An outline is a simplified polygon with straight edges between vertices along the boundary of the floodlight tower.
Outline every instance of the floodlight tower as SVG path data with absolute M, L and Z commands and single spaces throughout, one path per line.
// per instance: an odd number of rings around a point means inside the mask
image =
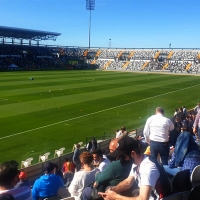
M 90 48 L 90 37 L 91 33 L 90 35 L 91 29 L 91 10 L 94 10 L 95 8 L 95 0 L 86 0 L 86 9 L 90 11 L 89 22 L 89 50 Z

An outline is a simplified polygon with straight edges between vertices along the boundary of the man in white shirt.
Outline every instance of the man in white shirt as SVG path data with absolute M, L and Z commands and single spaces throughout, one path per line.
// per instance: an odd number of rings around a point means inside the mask
M 156 114 L 148 118 L 145 125 L 143 132 L 146 142 L 150 144 L 150 146 L 151 156 L 156 159 L 158 155 L 159 152 L 163 166 L 168 164 L 169 148 L 169 143 L 168 145 L 169 137 L 169 132 L 173 130 L 174 128 L 174 126 L 171 120 L 165 117 L 164 116 L 164 109 L 160 107 L 157 107 L 156 110 Z
M 92 153 L 93 157 L 93 160 L 94 166 L 96 162 L 98 167 L 98 168 L 100 171 L 101 172 L 105 169 L 110 162 L 108 158 L 107 157 L 103 155 L 103 153 L 101 149 L 96 149 L 98 150 L 94 150 Z
M 116 138 L 118 138 L 126 134 L 127 133 L 126 129 L 127 128 L 123 126 L 116 134 Z

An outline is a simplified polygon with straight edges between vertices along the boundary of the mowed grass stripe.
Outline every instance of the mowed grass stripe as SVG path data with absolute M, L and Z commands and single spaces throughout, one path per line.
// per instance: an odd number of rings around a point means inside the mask
M 77 78 L 70 78 L 64 77 L 66 78 L 58 77 L 53 79 L 52 76 L 50 79 L 46 79 L 38 80 L 37 79 L 32 81 L 27 79 L 26 81 L 17 82 L 13 81 L 0 84 L 0 90 L 5 90 L 22 88 L 22 85 L 24 89 L 27 88 L 42 87 L 58 85 L 65 85 L 78 84 L 76 83 L 81 84 L 89 82 L 104 82 L 109 81 L 118 80 L 119 78 L 123 80 L 129 80 L 131 81 L 132 79 L 141 80 L 145 80 L 146 78 L 145 76 L 141 77 L 142 76 L 133 76 L 135 75 L 129 76 L 131 75 L 127 76 L 125 73 L 125 75 L 117 76 L 110 76 L 110 75 L 105 77 L 105 76 L 98 77 L 98 78 L 93 76 L 89 76 L 85 78 L 81 77 Z M 160 78 L 162 77 L 154 76 L 149 78 Z
M 146 95 L 147 93 L 149 97 L 143 98 L 144 94 L 137 92 L 131 94 L 121 95 L 121 98 L 124 97 L 124 102 L 120 106 L 118 101 L 115 101 L 115 104 L 110 105 L 108 104 L 105 106 L 108 108 L 102 107 L 101 106 L 101 105 L 94 101 L 87 102 L 86 105 L 91 105 L 90 109 L 89 106 L 84 106 L 80 103 L 75 105 L 75 106 L 70 108 L 70 106 L 66 107 L 62 107 L 62 112 L 60 109 L 54 110 L 56 109 L 50 109 L 45 112 L 47 113 L 43 113 L 40 111 L 41 112 L 30 113 L 29 118 L 30 123 L 32 121 L 30 117 L 37 117 L 37 119 L 41 120 L 42 123 L 47 122 L 47 124 L 43 126 L 40 127 L 38 123 L 36 128 L 26 130 L 19 133 L 14 133 L 10 135 L 3 136 L 2 133 L 0 139 L 4 139 L 9 137 L 13 135 L 15 136 L 21 134 L 37 130 L 62 123 L 72 121 L 70 120 L 75 120 L 83 117 L 87 117 L 91 115 L 95 115 L 99 113 L 105 112 L 122 107 L 147 101 L 158 97 L 165 96 L 165 98 L 161 101 L 166 101 L 172 98 L 170 97 L 167 98 L 168 95 L 178 95 L 175 93 L 178 93 L 185 90 L 192 89 L 192 88 L 187 87 L 189 88 L 184 88 L 177 90 L 168 92 L 161 94 L 162 88 L 161 88 L 150 93 L 147 89 L 145 93 Z M 53 120 L 51 124 L 50 125 L 51 120 L 47 118 L 52 115 L 50 114 L 53 113 L 59 118 L 62 116 L 63 118 L 61 121 L 54 122 Z M 115 97 L 113 97 L 108 100 L 108 98 L 106 98 L 102 101 L 106 102 L 111 102 L 112 100 L 111 99 L 115 100 Z M 134 96 L 133 101 L 127 103 L 127 98 L 130 101 L 132 96 Z M 183 100 L 178 100 L 180 101 L 176 102 L 179 106 L 182 101 Z M 64 115 L 65 116 L 62 115 L 63 111 L 64 110 L 66 111 Z M 22 117 L 21 121 L 23 122 L 25 118 Z M 120 99 L 120 95 L 116 97 L 118 98 L 116 99 Z M 94 110 L 91 110 L 91 106 L 93 107 Z M 161 105 L 164 102 L 160 102 Z M 12 120 L 6 120 L 9 121 L 14 121 Z M 83 109 L 79 111 L 79 109 Z M 47 117 L 45 120 L 45 116 Z M 27 118 L 25 121 L 27 122 Z M 96 100 L 99 101 L 101 100 Z M 65 118 L 68 117 L 67 119 Z
M 99 91 L 107 89 L 110 89 L 123 87 L 136 85 L 140 84 L 140 86 L 144 84 L 146 84 L 146 82 L 140 79 L 139 80 L 137 79 L 132 80 L 132 81 L 125 79 L 125 82 L 111 81 L 109 79 L 109 83 L 105 81 L 104 80 L 103 84 L 97 84 L 95 81 L 95 86 L 93 85 L 87 86 L 87 87 L 81 84 L 81 86 L 79 85 L 78 84 L 77 88 L 62 89 L 50 91 L 41 92 L 25 94 L 19 96 L 17 92 L 16 95 L 8 96 L 6 97 L 10 100 L 8 101 L 1 101 L 0 104 L 1 105 L 9 104 L 19 102 L 23 99 L 23 102 L 31 101 L 41 99 L 45 99 L 55 97 L 71 95 L 82 93 L 90 92 Z M 151 83 L 156 82 L 162 79 L 157 79 L 153 78 L 155 79 L 149 79 Z M 148 87 L 152 87 L 150 86 L 145 86 Z
M 19 116 L 8 117 L 0 119 L 2 125 L 1 129 L 2 131 L 1 135 L 7 135 L 7 133 L 16 133 L 18 126 L 19 128 L 19 133 L 21 129 L 25 130 L 52 123 L 63 120 L 67 118 L 71 118 L 79 116 L 81 114 L 86 114 L 97 111 L 111 108 L 111 107 L 125 104 L 154 96 L 156 96 L 165 92 L 172 92 L 171 88 L 164 88 L 160 87 L 155 90 L 147 89 L 142 91 L 138 90 L 138 91 L 110 97 L 89 101 L 74 104 L 65 106 L 58 106 L 54 108 L 42 110 L 25 114 L 17 115 Z M 175 89 L 176 85 L 171 86 Z M 11 122 L 12 126 L 8 126 Z M 37 121 L 37 123 L 32 123 Z M 189 89 L 192 90 L 192 88 Z
M 127 80 L 127 78 L 124 79 L 122 76 L 119 82 L 119 78 L 112 80 L 114 79 L 107 78 L 107 79 L 102 81 L 98 81 L 98 80 L 81 83 L 79 81 L 79 83 L 67 84 L 61 85 L 52 83 L 52 85 L 48 87 L 44 86 L 41 84 L 40 83 L 38 88 L 34 84 L 34 82 L 32 82 L 32 88 L 29 90 L 22 85 L 21 86 L 22 89 L 15 89 L 15 87 L 11 87 L 11 89 L 9 90 L 2 90 L 1 92 L 1 96 L 8 97 L 9 95 L 20 94 L 28 94 L 38 92 L 48 91 L 51 90 L 70 89 L 77 88 L 94 86 L 103 85 L 119 83 L 121 83 L 129 81 L 134 83 L 136 81 L 146 82 L 147 78 L 145 77 L 135 76 L 137 77 L 132 78 L 132 80 Z M 158 76 L 153 79 L 164 80 L 163 78 L 159 78 L 159 76 Z M 175 79 L 175 77 L 172 77 L 170 78 Z
M 153 88 L 171 85 L 178 82 L 177 81 L 176 79 L 168 82 L 160 81 L 156 82 L 156 86 L 155 83 L 149 83 L 141 85 L 141 87 L 132 86 L 128 86 L 119 88 L 110 89 L 106 89 L 102 91 L 99 91 L 88 93 L 70 95 L 68 96 L 54 97 L 47 99 L 41 99 L 33 101 L 16 103 L 7 105 L 0 105 L 1 113 L 1 114 L 0 118 L 22 114 L 41 110 L 45 110 L 51 108 L 63 106 L 67 105 L 74 104 L 86 101 L 94 100 L 96 99 L 103 98 L 130 93 L 137 91 L 141 91 L 146 89 L 146 85 L 151 86 L 155 87 Z M 182 83 L 181 82 L 180 87 L 184 84 Z
M 3 118 L 0 118 L 1 129 L 0 136 L 8 135 L 24 131 L 68 119 L 107 109 L 113 107 L 143 99 L 147 99 L 140 102 L 127 105 L 96 114 L 83 117 L 69 122 L 56 125 L 10 138 L 0 141 L 0 160 L 5 161 L 9 159 L 17 159 L 19 162 L 29 157 L 33 157 L 34 159 L 33 163 L 38 162 L 38 156 L 50 151 L 53 157 L 54 150 L 63 146 L 66 148 L 66 152 L 71 150 L 74 143 L 82 141 L 84 142 L 86 136 L 92 136 L 103 135 L 104 130 L 108 133 L 114 133 L 115 129 L 119 128 L 123 125 L 127 127 L 128 130 L 139 127 L 144 125 L 146 118 L 154 113 L 155 107 L 162 106 L 166 109 L 166 115 L 171 116 L 173 113 L 174 108 L 184 105 L 186 106 L 195 105 L 199 98 L 196 87 L 175 92 L 155 98 L 148 99 L 146 98 L 172 91 L 176 88 L 185 88 L 191 84 L 196 84 L 196 79 L 188 78 L 189 79 L 180 80 L 178 75 L 173 84 L 169 85 L 170 80 L 167 81 L 168 83 L 159 87 L 160 83 L 164 82 L 167 80 L 160 81 L 167 75 L 156 75 L 161 78 L 161 79 L 148 87 L 149 81 L 146 80 L 152 76 L 142 74 L 146 79 L 141 82 L 143 86 L 139 84 L 135 84 L 136 91 L 132 90 L 131 92 L 105 97 L 100 96 L 96 99 L 62 106 L 60 108 L 56 106 L 52 108 Z M 119 84 L 122 79 L 119 78 L 117 80 Z M 143 82 L 146 82 L 146 87 L 144 87 Z M 140 86 L 143 90 L 140 91 Z M 30 110 L 32 105 L 30 103 Z
M 156 76 L 147 77 L 136 76 L 131 80 L 123 79 L 123 77 L 119 79 L 111 80 L 110 78 L 105 81 L 95 81 L 84 83 L 78 83 L 70 84 L 58 85 L 52 84 L 52 86 L 47 87 L 42 85 L 42 84 L 37 87 L 34 86 L 34 84 L 32 84 L 34 88 L 32 88 L 29 90 L 22 85 L 22 86 L 20 87 L 24 89 L 14 89 L 14 87 L 11 88 L 11 90 L 1 91 L 1 97 L 6 98 L 10 96 L 12 96 L 16 94 L 18 95 L 23 94 L 28 94 L 35 93 L 48 92 L 48 90 L 52 90 L 69 89 L 73 90 L 73 89 L 85 87 L 96 86 L 102 85 L 113 84 L 122 83 L 122 85 L 128 81 L 134 85 L 140 82 L 144 83 L 149 79 L 151 82 L 156 79 L 159 80 L 159 79 L 165 81 L 165 80 L 169 81 L 172 79 L 177 79 L 176 76 L 168 76 L 167 78 L 166 74 L 164 77 Z M 187 78 L 192 80 L 192 78 L 187 77 Z M 187 76 L 183 76 L 182 78 L 186 77 Z M 195 78 L 198 80 L 196 76 Z
M 4 77 L 6 76 L 1 77 L 0 81 L 0 85 L 4 84 L 5 82 L 9 85 L 19 84 L 23 84 L 25 82 L 29 80 L 29 77 L 33 77 L 35 81 L 36 81 L 39 83 L 45 81 L 51 81 L 56 82 L 57 79 L 61 79 L 80 80 L 85 80 L 89 78 L 96 77 L 94 78 L 109 77 L 116 77 L 123 76 L 118 73 L 104 73 L 100 72 L 92 73 L 85 72 L 79 73 L 71 73 L 63 72 L 59 74 L 45 74 L 42 72 L 38 72 L 37 74 L 33 74 L 30 72 L 28 72 L 22 76 L 15 76 L 14 78 L 9 76 Z M 124 78 L 125 77 L 129 77 L 131 75 L 128 73 L 123 73 Z
M 61 80 L 75 80 L 79 81 L 84 80 L 95 78 L 95 79 L 107 78 L 119 78 L 138 77 L 145 77 L 148 75 L 144 74 L 126 73 L 122 72 L 110 73 L 103 72 L 89 73 L 88 72 L 83 74 L 83 73 L 72 74 L 64 73 L 63 72 L 59 74 L 49 74 L 43 75 L 46 73 L 42 72 L 37 72 L 37 74 L 32 74 L 32 72 L 27 72 L 22 76 L 16 72 L 17 76 L 15 74 L 15 78 L 8 76 L 5 78 L 5 73 L 1 73 L 4 75 L 3 77 L 1 76 L 0 82 L 0 86 L 6 85 L 15 85 L 34 84 L 35 82 L 39 83 L 50 82 L 57 82 Z M 158 75 L 154 74 L 148 74 L 149 77 L 155 77 Z M 31 77 L 35 78 L 35 80 L 30 82 L 29 77 Z M 168 75 L 163 75 L 162 73 L 159 77 L 165 76 L 166 77 Z M 172 74 L 171 77 L 173 76 Z
M 0 146 L 2 151 L 0 151 L 0 160 L 5 159 L 4 161 L 10 159 L 14 158 L 20 161 L 25 159 L 29 157 L 34 157 L 34 162 L 37 162 L 38 158 L 38 155 L 41 155 L 48 151 L 50 151 L 53 155 L 54 150 L 64 146 L 66 147 L 66 152 L 71 150 L 72 144 L 76 143 L 80 141 L 84 141 L 85 136 L 92 135 L 102 135 L 105 130 L 108 133 L 114 133 L 115 129 L 124 124 L 130 131 L 130 128 L 137 128 L 142 126 L 146 120 L 147 117 L 153 113 L 159 102 L 159 105 L 164 107 L 170 116 L 170 108 L 172 113 L 174 107 L 166 107 L 170 102 L 175 103 L 174 99 L 183 95 L 187 91 L 183 90 L 182 92 L 175 92 L 170 94 L 155 98 L 145 100 L 136 104 L 129 104 L 128 106 L 122 107 L 93 115 L 74 120 L 67 124 L 66 126 L 65 123 L 56 125 L 55 126 L 27 133 L 17 137 L 17 141 L 15 137 L 6 139 L 10 142 L 0 141 Z M 100 106 L 100 100 L 92 102 L 86 102 L 83 104 L 79 104 L 78 107 L 82 105 L 84 108 L 88 108 L 88 112 L 92 104 L 94 109 L 96 104 Z M 190 100 L 190 96 L 186 96 L 186 101 L 180 102 L 176 102 L 180 107 L 180 104 L 185 103 Z M 23 120 L 24 123 L 29 118 L 36 122 L 35 118 L 31 118 L 31 114 L 26 116 L 28 117 Z M 129 99 L 132 97 L 127 95 L 122 95 L 124 99 Z M 189 88 L 190 92 L 194 93 L 196 90 L 196 88 Z M 54 115 L 54 112 L 48 112 L 49 115 Z M 113 101 L 117 99 L 114 98 L 114 97 L 109 99 Z M 118 98 L 118 103 L 120 102 L 120 98 Z M 47 122 L 44 118 L 43 122 Z M 6 150 L 7 154 L 3 154 Z M 77 112 L 79 115 L 80 117 L 80 112 Z M 106 102 L 109 102 L 107 98 Z M 71 112 L 75 113 L 75 110 Z M 38 145 L 39 142 L 42 145 Z M 7 155 L 12 155 L 10 157 Z

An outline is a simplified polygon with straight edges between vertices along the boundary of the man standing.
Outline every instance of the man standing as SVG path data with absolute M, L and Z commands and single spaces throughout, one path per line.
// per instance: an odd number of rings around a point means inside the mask
M 116 134 L 116 138 L 118 138 L 124 135 L 127 135 L 126 127 L 122 126 L 122 129 L 121 127 L 120 132 L 119 130 Z
M 196 107 L 194 109 L 195 114 L 197 114 L 200 109 L 200 103 L 198 103 Z
M 197 134 L 200 139 L 200 109 L 199 109 L 194 122 L 193 127 L 193 131 L 195 134 L 196 136 Z
M 80 150 L 80 146 L 81 145 L 77 144 L 75 145 L 75 149 L 72 160 L 73 160 L 73 162 L 75 165 L 76 172 L 78 172 L 81 168 L 81 163 L 79 157 L 81 153 Z
M 164 109 L 160 107 L 157 107 L 156 110 L 156 114 L 148 118 L 145 125 L 143 133 L 145 138 L 146 142 L 150 144 L 150 146 L 151 156 L 156 159 L 158 155 L 159 152 L 163 166 L 168 164 L 169 148 L 169 143 L 168 145 L 169 137 L 169 132 L 173 130 L 174 128 L 174 126 L 171 120 L 165 117 L 164 116 Z

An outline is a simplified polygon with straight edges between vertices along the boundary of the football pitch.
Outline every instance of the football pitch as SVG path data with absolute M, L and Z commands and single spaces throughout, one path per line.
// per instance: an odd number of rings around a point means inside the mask
M 185 105 L 188 108 L 193 108 L 200 99 L 199 89 L 200 87 L 200 76 L 142 73 L 129 73 L 119 72 L 97 71 L 36 71 L 32 72 L 0 72 L 0 162 L 6 161 L 14 159 L 20 162 L 30 157 L 34 158 L 33 163 L 38 163 L 38 156 L 50 151 L 50 158 L 52 158 L 55 150 L 65 146 L 65 153 L 70 152 L 74 144 L 82 141 L 85 143 L 86 136 L 103 136 L 104 131 L 108 134 L 114 134 L 116 129 L 125 126 L 129 131 L 143 126 L 147 118 L 154 113 L 156 107 L 160 106 L 165 109 L 165 114 L 168 118 L 172 116 L 175 108 Z M 33 76 L 34 80 L 29 79 Z

